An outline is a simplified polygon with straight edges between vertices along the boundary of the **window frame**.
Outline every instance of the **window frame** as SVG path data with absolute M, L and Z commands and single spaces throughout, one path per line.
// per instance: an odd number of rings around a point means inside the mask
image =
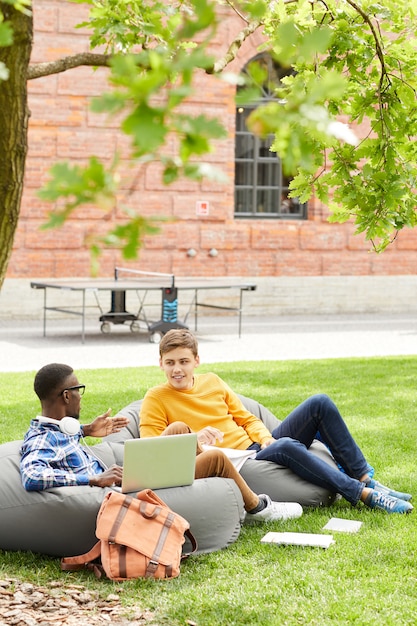
M 280 159 L 276 153 L 270 152 L 269 148 L 275 136 L 270 135 L 266 139 L 262 139 L 251 132 L 247 127 L 245 121 L 248 115 L 260 105 L 275 99 L 270 87 L 276 85 L 279 78 L 280 71 L 268 54 L 260 54 L 249 61 L 243 70 L 244 74 L 249 64 L 255 62 L 260 62 L 266 65 L 268 78 L 261 87 L 262 96 L 257 104 L 247 105 L 240 105 L 236 107 L 235 127 L 235 153 L 234 162 L 235 166 L 234 189 L 234 217 L 240 219 L 244 218 L 257 219 L 280 219 L 303 220 L 307 218 L 307 203 L 299 203 L 296 198 L 288 198 L 290 178 L 283 175 Z M 243 206 L 243 210 L 239 210 L 239 206 Z

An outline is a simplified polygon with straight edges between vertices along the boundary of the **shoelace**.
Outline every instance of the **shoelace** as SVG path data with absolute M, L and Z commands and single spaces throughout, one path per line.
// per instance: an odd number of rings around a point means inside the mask
M 378 494 L 374 501 L 375 504 L 379 504 L 382 506 L 392 509 L 394 508 L 397 502 L 397 500 L 387 494 L 381 492 L 377 492 Z

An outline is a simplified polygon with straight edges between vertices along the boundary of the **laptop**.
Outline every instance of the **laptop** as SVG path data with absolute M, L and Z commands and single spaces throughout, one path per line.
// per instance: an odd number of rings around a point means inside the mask
M 133 492 L 148 488 L 155 489 L 191 485 L 194 480 L 197 443 L 197 433 L 183 434 L 134 439 L 125 441 L 124 448 L 123 476 L 121 489 L 122 493 Z

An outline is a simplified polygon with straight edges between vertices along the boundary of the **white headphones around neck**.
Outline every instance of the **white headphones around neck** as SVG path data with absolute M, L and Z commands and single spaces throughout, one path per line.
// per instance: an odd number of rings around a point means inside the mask
M 52 424 L 57 425 L 64 434 L 71 435 L 75 435 L 79 433 L 80 429 L 80 424 L 78 420 L 74 418 L 70 417 L 65 417 L 60 420 L 56 420 L 48 417 L 39 416 L 38 419 L 39 423 Z

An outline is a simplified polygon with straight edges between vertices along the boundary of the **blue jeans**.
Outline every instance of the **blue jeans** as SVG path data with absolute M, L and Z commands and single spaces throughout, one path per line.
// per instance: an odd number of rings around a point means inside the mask
M 364 485 L 359 479 L 368 472 L 369 465 L 350 433 L 334 402 L 326 394 L 317 394 L 307 399 L 289 414 L 282 423 L 273 430 L 272 435 L 276 441 L 257 453 L 256 460 L 267 460 L 288 467 L 297 475 L 309 482 L 340 494 L 354 506 L 359 501 Z M 343 468 L 343 472 L 331 466 L 308 450 L 318 433 L 329 449 L 337 463 Z

